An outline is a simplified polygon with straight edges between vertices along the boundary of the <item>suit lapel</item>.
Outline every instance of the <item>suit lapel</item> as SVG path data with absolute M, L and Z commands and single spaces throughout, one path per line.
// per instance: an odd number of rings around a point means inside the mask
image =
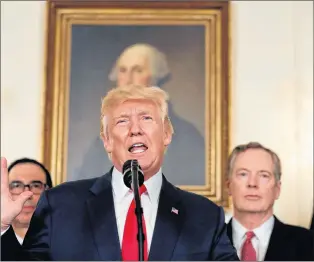
M 149 254 L 149 260 L 153 261 L 160 260 L 171 260 L 173 252 L 182 228 L 182 224 L 184 220 L 184 210 L 180 208 L 180 196 L 177 188 L 176 188 L 167 181 L 163 175 L 163 182 L 161 190 L 157 215 L 151 246 Z
M 282 260 L 283 256 L 289 258 L 289 255 L 283 255 L 289 253 L 289 247 L 285 241 L 285 237 L 283 233 L 284 233 L 282 229 L 283 224 L 275 217 L 274 227 L 272 232 L 267 250 L 264 261 L 277 260 Z
M 232 217 L 227 225 L 227 234 L 230 240 L 232 245 L 233 245 L 233 241 L 232 230 Z
M 98 179 L 95 183 L 90 190 L 93 194 L 87 201 L 87 208 L 89 215 L 93 234 L 96 246 L 101 260 L 122 260 L 121 251 L 117 227 L 114 205 L 112 192 L 111 181 L 111 171 L 104 176 Z

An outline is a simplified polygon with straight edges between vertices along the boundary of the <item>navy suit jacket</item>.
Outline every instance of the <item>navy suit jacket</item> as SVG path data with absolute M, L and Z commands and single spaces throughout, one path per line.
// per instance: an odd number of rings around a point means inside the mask
M 275 217 L 275 221 L 274 226 L 270 239 L 264 261 L 314 261 L 314 235 L 311 231 L 301 227 L 284 224 L 280 220 Z M 230 219 L 227 230 L 229 238 L 233 241 L 232 236 L 232 223 Z
M 87 260 L 91 261 L 108 260 L 122 260 L 120 245 L 116 221 L 111 182 L 111 171 L 105 175 L 99 178 L 64 183 L 43 193 L 39 201 L 23 244 L 23 251 L 17 252 L 10 247 L 10 240 L 2 244 L 2 259 L 15 260 Z M 148 260 L 238 260 L 236 252 L 227 235 L 223 209 L 219 207 L 204 197 L 181 190 L 173 186 L 164 177 L 161 189 L 157 217 Z M 9 230 L 2 238 L 12 239 L 13 230 Z M 178 210 L 178 214 L 171 212 L 173 207 Z M 22 254 L 17 257 L 13 254 Z

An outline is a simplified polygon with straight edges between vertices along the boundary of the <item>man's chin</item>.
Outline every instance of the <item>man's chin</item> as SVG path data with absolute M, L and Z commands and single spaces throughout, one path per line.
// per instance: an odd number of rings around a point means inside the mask
M 246 213 L 260 213 L 264 212 L 264 209 L 261 207 L 256 206 L 252 206 L 248 205 L 249 206 L 242 207 L 238 209 L 240 211 Z
M 142 151 L 144 152 L 136 153 L 129 153 L 129 159 L 137 159 L 138 161 L 142 160 L 147 157 L 147 151 Z
M 17 224 L 22 225 L 28 225 L 30 222 L 32 216 L 28 214 L 26 215 L 20 214 L 16 219 Z

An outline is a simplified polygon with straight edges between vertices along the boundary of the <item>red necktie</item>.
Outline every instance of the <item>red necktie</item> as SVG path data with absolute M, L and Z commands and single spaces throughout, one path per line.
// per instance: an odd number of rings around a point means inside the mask
M 243 245 L 242 249 L 241 260 L 244 261 L 255 261 L 257 260 L 256 256 L 256 252 L 252 244 L 252 239 L 255 235 L 254 232 L 250 231 L 246 233 L 246 239 Z
M 135 202 L 134 198 L 133 198 L 127 214 L 124 230 L 122 245 L 122 257 L 123 261 L 139 261 L 138 244 L 137 235 L 138 233 L 137 220 L 135 212 Z M 147 238 L 145 220 L 143 215 L 142 219 L 144 238 L 144 259 L 146 262 L 148 257 L 147 246 Z M 146 190 L 145 184 L 140 187 L 140 195 L 142 195 L 142 193 L 146 192 L 147 188 Z

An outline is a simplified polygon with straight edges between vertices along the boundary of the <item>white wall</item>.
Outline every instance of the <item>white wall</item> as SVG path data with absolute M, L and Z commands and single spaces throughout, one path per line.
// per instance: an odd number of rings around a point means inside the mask
M 311 2 L 302 2 L 284 1 L 280 2 L 266 1 L 254 2 L 250 1 L 244 2 L 233 2 L 232 9 L 233 20 L 232 49 L 233 58 L 232 85 L 233 91 L 232 106 L 233 122 L 232 141 L 233 145 L 254 140 L 263 143 L 276 151 L 282 160 L 283 170 L 281 197 L 275 206 L 275 212 L 278 217 L 289 223 L 302 225 L 307 227 L 312 216 L 313 200 L 313 11 Z
M 258 141 L 275 150 L 282 159 L 283 169 L 282 194 L 275 207 L 275 212 L 283 221 L 308 227 L 312 213 L 313 197 L 313 69 L 313 11 L 311 2 L 236 1 L 232 3 L 232 97 L 231 101 L 232 119 L 232 146 L 250 141 Z M 44 77 L 45 13 L 45 3 L 41 1 L 18 2 L 14 1 L 1 1 L 1 155 L 6 156 L 9 162 L 21 156 L 28 156 L 40 159 L 42 131 L 42 101 Z
M 36 158 L 40 158 L 41 142 L 42 112 L 41 107 L 43 98 L 44 70 L 45 21 L 45 2 L 41 1 L 27 1 L 23 2 L 13 1 L 1 1 L 1 155 L 6 156 L 9 162 L 20 157 L 27 156 Z

